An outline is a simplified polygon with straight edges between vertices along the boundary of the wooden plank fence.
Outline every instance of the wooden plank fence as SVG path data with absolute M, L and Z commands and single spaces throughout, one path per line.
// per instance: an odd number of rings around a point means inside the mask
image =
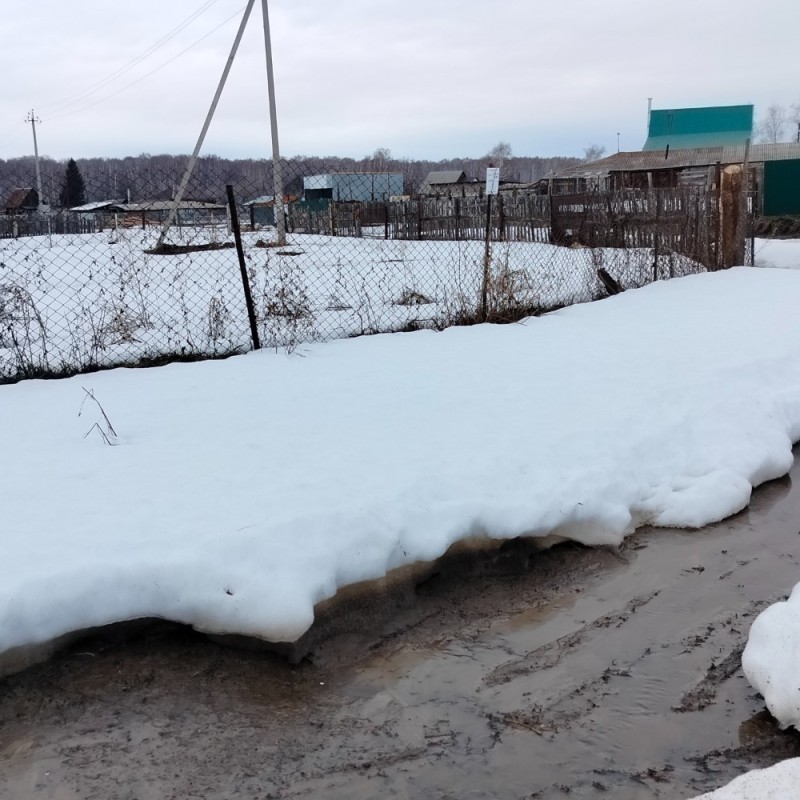
M 78 234 L 93 233 L 98 230 L 94 216 L 88 217 L 81 215 L 59 212 L 49 216 L 36 214 L 28 215 L 0 215 L 0 238 L 12 238 L 47 235 L 52 234 Z
M 323 233 L 338 236 L 425 240 L 481 240 L 485 238 L 487 225 L 487 199 L 475 196 L 462 198 L 423 198 L 399 202 L 332 202 L 326 211 L 311 211 L 289 205 L 289 232 Z M 549 197 L 521 193 L 516 196 L 499 196 L 493 199 L 489 221 L 490 237 L 494 240 L 549 242 L 550 220 Z
M 656 254 L 672 252 L 686 256 L 708 267 L 716 267 L 718 260 L 717 243 L 719 223 L 719 208 L 714 194 L 688 189 L 655 189 L 643 191 L 628 191 L 567 195 L 556 195 L 551 198 L 551 240 L 553 244 L 621 248 L 652 248 Z
M 290 212 L 290 231 L 342 236 L 418 240 L 484 240 L 487 234 L 492 241 L 538 242 L 569 246 L 652 249 L 655 255 L 673 253 L 685 256 L 712 269 L 742 263 L 747 225 L 726 226 L 723 222 L 719 193 L 686 187 L 669 189 L 624 190 L 610 193 L 590 193 L 563 195 L 501 194 L 491 199 L 485 197 L 421 198 L 398 202 L 379 203 L 332 202 L 324 212 Z M 747 217 L 736 196 L 732 213 L 738 221 Z M 726 241 L 735 234 L 737 242 Z

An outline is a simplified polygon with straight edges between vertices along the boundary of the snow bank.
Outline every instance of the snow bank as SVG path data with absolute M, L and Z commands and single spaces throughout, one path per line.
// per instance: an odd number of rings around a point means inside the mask
M 742 666 L 748 680 L 763 696 L 767 706 L 782 728 L 793 726 L 800 730 L 800 637 L 800 584 L 797 584 L 787 601 L 775 603 L 760 614 L 753 623 L 742 658 Z
M 755 239 L 755 265 L 759 267 L 772 267 L 790 269 L 800 269 L 800 240 L 784 239 Z
M 800 757 L 781 762 L 769 768 L 759 770 L 755 770 L 740 776 L 724 787 L 697 797 L 693 800 L 788 800 L 797 796 L 800 785 Z
M 0 525 L 0 650 L 49 640 L 68 631 L 136 617 L 160 616 L 208 631 L 241 633 L 276 641 L 295 641 L 313 622 L 314 606 L 348 584 L 378 578 L 408 563 L 438 558 L 457 540 L 560 534 L 588 544 L 617 544 L 639 524 L 701 526 L 744 508 L 753 486 L 786 473 L 792 462 L 791 445 L 800 432 L 800 272 L 742 269 L 669 281 L 518 324 L 379 336 L 313 345 L 293 357 L 263 351 L 222 361 L 139 370 L 122 369 L 57 381 L 31 381 L 0 388 L 3 466 Z M 117 447 L 104 444 L 105 419 L 81 387 L 91 388 L 120 437 Z

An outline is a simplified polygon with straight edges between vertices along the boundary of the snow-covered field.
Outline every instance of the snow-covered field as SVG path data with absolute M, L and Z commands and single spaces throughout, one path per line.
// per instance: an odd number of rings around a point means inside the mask
M 159 256 L 146 253 L 157 241 L 159 229 L 118 229 L 95 234 L 47 236 L 0 240 L 0 378 L 79 370 L 89 367 L 129 364 L 166 355 L 200 356 L 242 352 L 250 349 L 250 333 L 236 252 L 232 248 Z M 474 318 L 480 303 L 484 253 L 483 242 L 408 241 L 292 235 L 286 248 L 257 247 L 259 241 L 270 237 L 264 231 L 244 234 L 244 247 L 262 343 L 268 346 L 294 346 L 299 343 L 420 327 L 442 328 L 457 321 Z M 574 249 L 534 243 L 493 243 L 489 311 L 515 314 L 520 309 L 547 309 L 594 299 L 603 291 L 596 272 L 602 265 L 625 287 L 638 287 L 652 280 L 653 256 L 649 250 Z M 176 244 L 233 244 L 225 227 L 174 231 L 170 239 Z M 659 267 L 661 277 L 700 271 L 699 266 L 684 259 L 661 257 Z
M 120 369 L 55 381 L 29 381 L 0 387 L 0 426 L 6 467 L 1 485 L 3 554 L 0 566 L 0 653 L 91 626 L 140 617 L 164 617 L 207 631 L 247 634 L 274 641 L 294 641 L 313 623 L 315 605 L 351 583 L 382 577 L 397 567 L 438 557 L 457 541 L 556 534 L 589 544 L 617 543 L 642 524 L 699 527 L 744 508 L 754 486 L 788 472 L 800 425 L 800 270 L 741 268 L 658 283 L 596 303 L 577 305 L 514 325 L 484 325 L 302 345 L 293 356 L 264 350 L 225 360 L 140 370 Z M 778 604 L 758 618 L 744 658 L 745 671 L 782 725 L 799 725 L 800 593 L 787 604 Z M 758 774 L 713 798 L 787 796 L 752 793 Z M 764 772 L 762 787 L 774 783 L 776 772 Z

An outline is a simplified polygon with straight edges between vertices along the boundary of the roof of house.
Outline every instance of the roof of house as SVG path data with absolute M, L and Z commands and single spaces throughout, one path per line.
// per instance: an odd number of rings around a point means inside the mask
M 464 182 L 466 178 L 465 172 L 460 170 L 450 170 L 446 171 L 433 171 L 429 172 L 424 182 L 429 185 L 452 184 Z
M 721 146 L 744 145 L 747 139 L 752 139 L 753 117 L 753 105 L 748 105 L 651 110 L 649 120 L 647 139 L 643 147 L 643 151 L 664 151 L 668 145 L 672 149 L 699 148 Z
M 114 204 L 115 208 L 122 212 L 163 211 L 167 211 L 173 206 L 173 201 L 169 200 L 155 200 L 136 203 L 124 203 Z M 223 204 L 192 200 L 182 200 L 179 206 L 179 210 L 225 210 L 226 206 Z
M 618 172 L 652 171 L 711 166 L 719 162 L 724 165 L 744 163 L 746 145 L 720 147 L 702 148 L 655 151 L 620 152 L 594 162 L 580 164 L 555 173 L 552 178 L 590 177 Z M 776 144 L 755 144 L 750 147 L 749 158 L 750 163 L 796 159 L 800 159 L 800 143 L 780 143 Z
M 16 188 L 11 191 L 3 205 L 3 209 L 17 209 L 33 205 L 38 205 L 38 196 L 35 190 L 30 187 L 25 188 Z
M 261 195 L 242 204 L 245 207 L 269 207 L 274 206 L 274 195 Z M 300 199 L 296 195 L 284 194 L 284 202 L 289 203 L 296 202 Z
M 114 200 L 108 200 L 104 201 L 99 201 L 85 204 L 78 206 L 71 207 L 68 209 L 72 212 L 90 212 L 99 210 L 119 203 L 122 201 Z

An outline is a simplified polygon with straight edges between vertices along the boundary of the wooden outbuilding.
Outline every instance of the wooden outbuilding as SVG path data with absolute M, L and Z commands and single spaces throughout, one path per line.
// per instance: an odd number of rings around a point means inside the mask
M 39 208 L 39 199 L 38 192 L 32 188 L 28 187 L 26 188 L 15 188 L 11 192 L 5 199 L 2 206 L 3 213 L 6 215 L 17 215 L 34 212 Z

